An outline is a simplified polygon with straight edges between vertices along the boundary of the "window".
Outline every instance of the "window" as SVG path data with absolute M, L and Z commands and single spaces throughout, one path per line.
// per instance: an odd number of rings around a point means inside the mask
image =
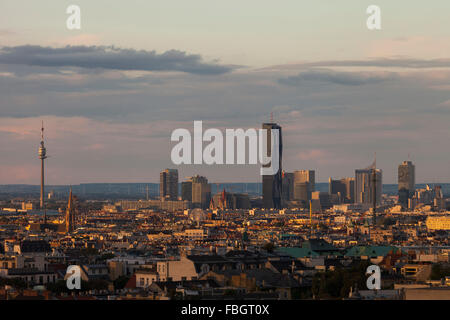
M 201 269 L 203 273 L 208 273 L 210 269 L 209 265 L 205 264 L 203 265 L 202 265 Z

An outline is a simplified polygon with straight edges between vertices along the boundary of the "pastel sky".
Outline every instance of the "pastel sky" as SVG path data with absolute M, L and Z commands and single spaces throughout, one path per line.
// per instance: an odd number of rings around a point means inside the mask
M 39 184 L 39 161 L 37 155 L 40 121 L 45 120 L 48 153 L 46 181 L 50 184 L 73 184 L 91 182 L 157 182 L 162 169 L 170 167 L 171 133 L 176 128 L 192 129 L 194 120 L 203 120 L 204 127 L 229 128 L 257 128 L 272 115 L 283 128 L 284 143 L 283 166 L 285 170 L 315 169 L 318 181 L 354 175 L 354 169 L 367 167 L 373 160 L 374 151 L 385 183 L 395 183 L 398 164 L 409 157 L 416 165 L 416 182 L 450 182 L 450 2 L 446 0 L 424 1 L 388 0 L 304 1 L 229 0 L 115 1 L 22 1 L 2 0 L 0 6 L 0 184 L 18 183 Z M 203 173 L 213 182 L 252 182 L 260 180 L 259 166 L 180 166 L 180 177 Z M 369 31 L 366 26 L 366 8 L 373 3 L 381 8 L 382 30 Z M 68 30 L 66 9 L 71 3 L 81 7 L 81 30 Z

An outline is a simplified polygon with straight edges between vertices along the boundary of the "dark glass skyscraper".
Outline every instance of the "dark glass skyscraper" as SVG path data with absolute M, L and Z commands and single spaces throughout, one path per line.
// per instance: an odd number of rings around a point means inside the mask
M 181 183 L 181 194 L 182 200 L 192 201 L 192 178 L 190 178 L 189 181 L 185 181 Z
M 284 172 L 282 174 L 283 183 L 282 184 L 282 189 L 283 201 L 290 201 L 294 199 L 294 173 Z
M 262 181 L 263 187 L 263 207 L 270 209 L 270 208 L 281 209 L 283 204 L 281 203 L 282 197 L 282 151 L 283 147 L 282 142 L 282 132 L 281 128 L 278 124 L 274 123 L 263 123 L 262 128 L 267 130 L 267 156 L 272 157 L 271 142 L 271 129 L 279 129 L 279 139 L 278 143 L 279 153 L 278 166 L 279 164 L 278 170 L 275 174 L 271 175 L 263 175 Z M 262 166 L 265 168 L 269 167 L 273 164 L 271 163 Z
M 160 198 L 162 199 L 173 200 L 177 200 L 178 196 L 178 170 L 176 169 L 166 169 L 160 173 Z
M 403 163 L 399 165 L 398 170 L 398 192 L 399 198 L 398 202 L 402 205 L 403 208 L 408 208 L 408 201 L 413 195 L 415 191 L 415 167 L 411 161 L 403 161 Z

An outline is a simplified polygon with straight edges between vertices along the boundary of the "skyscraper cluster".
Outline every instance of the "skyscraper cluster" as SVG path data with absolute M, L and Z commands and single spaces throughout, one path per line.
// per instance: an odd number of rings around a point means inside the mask
M 271 122 L 262 124 L 262 129 L 267 129 L 267 148 L 269 158 L 272 154 L 270 139 L 270 129 L 277 129 L 280 131 L 279 152 L 279 166 L 280 170 L 275 174 L 271 175 L 263 175 L 262 180 L 263 188 L 263 207 L 268 208 L 279 209 L 284 206 L 291 200 L 302 206 L 308 206 L 311 201 L 319 202 L 321 207 L 327 207 L 335 203 L 357 203 L 372 207 L 374 211 L 381 204 L 382 188 L 382 170 L 376 168 L 376 162 L 364 169 L 356 169 L 354 178 L 343 178 L 339 180 L 333 180 L 330 176 L 329 183 L 329 192 L 315 192 L 315 186 L 316 172 L 313 170 L 298 170 L 291 173 L 282 171 L 282 157 L 283 145 L 282 141 L 281 128 L 278 124 Z M 409 185 L 407 190 L 414 190 Z M 262 167 L 267 167 L 271 164 L 268 164 Z

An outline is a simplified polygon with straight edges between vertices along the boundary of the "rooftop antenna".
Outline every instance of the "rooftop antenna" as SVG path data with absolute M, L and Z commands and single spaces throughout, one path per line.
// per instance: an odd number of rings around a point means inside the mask
M 374 152 L 374 167 L 376 170 L 376 152 Z
M 273 123 L 273 112 L 271 112 L 270 115 L 270 122 Z

